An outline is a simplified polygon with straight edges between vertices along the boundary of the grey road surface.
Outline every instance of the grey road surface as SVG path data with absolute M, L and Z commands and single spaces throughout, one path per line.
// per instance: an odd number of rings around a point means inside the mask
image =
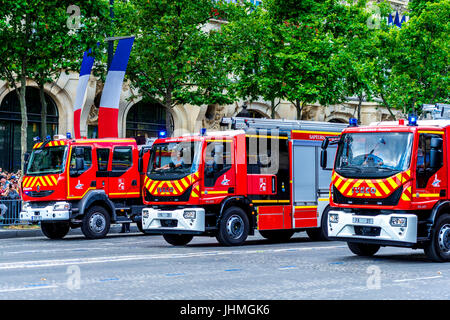
M 382 248 L 376 256 L 369 258 L 355 257 L 343 242 L 311 242 L 305 233 L 298 233 L 287 243 L 271 243 L 257 235 L 249 238 L 246 244 L 240 247 L 221 247 L 214 238 L 196 237 L 187 247 L 174 247 L 166 243 L 161 236 L 145 236 L 141 234 L 111 235 L 101 240 L 86 240 L 81 236 L 69 236 L 65 239 L 56 241 L 42 237 L 0 240 L 0 299 L 111 299 L 194 300 L 223 299 L 227 300 L 256 299 L 266 300 L 319 299 L 450 299 L 450 263 L 432 263 L 425 258 L 423 251 L 398 248 Z

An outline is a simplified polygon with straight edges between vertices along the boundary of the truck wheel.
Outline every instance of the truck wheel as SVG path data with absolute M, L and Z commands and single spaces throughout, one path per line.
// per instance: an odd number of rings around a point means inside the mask
M 143 233 L 144 233 L 143 227 L 142 225 L 142 221 L 137 221 L 139 222 L 136 222 L 137 227 L 140 232 Z
M 319 228 L 315 228 L 307 229 L 306 232 L 309 238 L 313 241 L 329 241 L 328 234 L 328 225 L 327 227 L 328 219 L 328 213 L 331 207 L 327 207 L 324 211 L 321 218 L 321 227 Z
M 347 244 L 350 250 L 355 254 L 359 256 L 363 256 L 367 257 L 372 256 L 380 249 L 380 245 L 370 244 L 347 242 Z
M 182 246 L 187 244 L 193 239 L 193 235 L 185 234 L 164 234 L 163 237 L 169 244 L 176 246 Z
M 440 216 L 437 221 L 431 232 L 431 238 L 425 247 L 424 250 L 429 259 L 436 262 L 446 262 L 450 261 L 450 214 L 445 214 Z
M 100 206 L 94 206 L 89 208 L 87 212 L 84 216 L 82 224 L 81 229 L 86 238 L 91 239 L 97 239 L 104 238 L 109 231 L 110 227 L 110 218 L 109 214 L 106 209 Z
M 285 242 L 289 240 L 293 235 L 295 232 L 292 230 L 261 230 L 258 232 L 262 235 L 261 236 L 273 242 Z
M 65 222 L 59 222 L 51 223 L 41 222 L 41 228 L 42 232 L 47 238 L 52 239 L 62 239 L 69 232 L 70 228 L 69 224 Z
M 246 214 L 241 208 L 237 207 L 229 207 L 224 213 L 221 219 L 218 232 L 216 238 L 222 245 L 229 246 L 235 246 L 243 244 L 247 238 L 249 231 L 249 222 L 248 218 Z

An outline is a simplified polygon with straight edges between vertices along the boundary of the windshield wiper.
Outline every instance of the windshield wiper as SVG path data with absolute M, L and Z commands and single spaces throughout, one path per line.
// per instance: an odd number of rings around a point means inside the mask
M 341 171 L 344 170 L 352 170 L 350 171 L 357 170 L 358 172 L 362 172 L 362 169 L 358 167 L 354 166 L 348 166 L 344 167 L 341 167 L 336 169 Z

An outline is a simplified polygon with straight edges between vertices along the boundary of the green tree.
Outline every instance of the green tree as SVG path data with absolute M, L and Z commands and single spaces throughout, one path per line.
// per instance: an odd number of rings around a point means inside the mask
M 215 15 L 213 9 L 220 9 L 220 4 L 213 0 L 132 0 L 127 3 L 117 3 L 116 10 L 117 35 L 132 35 L 136 36 L 129 63 L 127 75 L 132 84 L 145 99 L 159 103 L 169 109 L 178 104 L 202 105 L 207 104 L 226 104 L 233 101 L 226 91 L 230 81 L 228 77 L 229 71 L 225 58 L 226 46 L 221 40 L 221 34 L 215 30 L 209 31 L 205 29 L 207 22 Z
M 277 56 L 281 43 L 275 36 L 268 14 L 263 5 L 255 8 L 248 4 L 236 7 L 242 12 L 241 14 L 222 27 L 224 37 L 224 41 L 228 44 L 230 60 L 232 67 L 232 83 L 228 89 L 239 99 L 254 101 L 261 98 L 271 103 L 271 109 L 270 116 L 274 119 L 276 109 L 283 97 L 282 88 L 283 83 L 279 77 L 281 65 L 280 60 Z
M 93 49 L 92 54 L 100 55 L 110 25 L 109 16 L 109 9 L 107 1 L 92 0 L 84 2 L 80 7 L 71 6 L 73 1 L 49 0 L 40 6 L 42 17 L 35 22 L 33 33 L 33 42 L 36 48 L 40 48 L 40 53 L 31 59 L 33 70 L 32 77 L 38 85 L 40 93 L 41 111 L 41 133 L 43 137 L 47 136 L 47 105 L 44 92 L 45 84 L 52 83 L 61 72 L 67 73 L 71 71 L 79 72 L 81 61 L 82 53 L 89 48 Z M 68 13 L 68 8 L 73 10 L 73 19 Z M 97 43 L 101 44 L 97 49 Z
M 27 128 L 28 124 L 26 100 L 26 89 L 27 79 L 34 79 L 42 89 L 45 83 L 53 80 L 53 76 L 61 71 L 61 67 L 69 65 L 74 53 L 79 50 L 78 55 L 83 51 L 83 47 L 88 47 L 91 41 L 87 41 L 84 45 L 79 36 L 83 30 L 96 31 L 90 29 L 98 16 L 98 10 L 94 19 L 89 14 L 99 6 L 95 4 L 106 2 L 92 0 L 86 1 L 80 6 L 79 31 L 71 31 L 67 26 L 68 15 L 66 11 L 70 1 L 27 0 L 6 1 L 0 0 L 0 40 L 2 44 L 0 48 L 0 78 L 8 83 L 17 93 L 21 111 L 21 162 L 23 166 L 24 155 L 27 150 Z M 46 107 L 44 102 L 43 107 L 45 113 Z M 83 40 L 90 39 L 86 35 Z M 43 97 L 43 90 L 40 95 Z
M 384 43 L 392 50 L 388 56 L 386 78 L 383 89 L 383 97 L 387 104 L 393 108 L 401 110 L 405 113 L 412 112 L 420 112 L 419 108 L 421 104 L 427 103 L 446 102 L 450 101 L 450 80 L 449 73 L 450 43 L 449 39 L 450 27 L 449 21 L 450 11 L 450 0 L 442 0 L 435 3 L 428 3 L 418 12 L 413 13 L 410 20 L 399 29 L 393 26 L 387 35 L 385 34 L 383 38 Z

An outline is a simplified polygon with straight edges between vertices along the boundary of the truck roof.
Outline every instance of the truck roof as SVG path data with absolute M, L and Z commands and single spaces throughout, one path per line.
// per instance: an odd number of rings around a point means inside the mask
M 443 128 L 449 126 L 450 126 L 450 120 L 448 119 L 441 119 L 437 120 L 418 120 L 417 123 L 419 127 L 425 126 L 430 127 L 438 127 Z M 368 126 L 394 126 L 398 127 L 400 122 L 396 121 L 383 121 L 381 122 L 373 122 Z M 405 120 L 405 125 L 407 125 L 407 120 Z

